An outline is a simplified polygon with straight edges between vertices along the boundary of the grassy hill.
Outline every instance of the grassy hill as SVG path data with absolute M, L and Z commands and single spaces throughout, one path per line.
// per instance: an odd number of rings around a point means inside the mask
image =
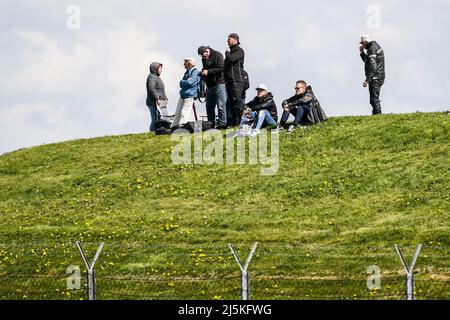
M 228 242 L 236 244 L 244 260 L 254 240 L 261 243 L 250 266 L 252 294 L 253 299 L 357 298 L 402 299 L 404 272 L 394 249 L 394 244 L 404 245 L 407 259 L 411 257 L 415 244 L 422 243 L 424 247 L 417 263 L 416 292 L 418 298 L 450 298 L 450 116 L 443 113 L 332 118 L 326 123 L 287 135 L 280 133 L 280 168 L 276 176 L 262 176 L 258 165 L 172 165 L 171 150 L 175 144 L 170 138 L 144 134 L 90 139 L 36 147 L 2 155 L 0 161 L 0 299 L 77 299 L 85 297 L 84 291 L 67 291 L 65 270 L 72 264 L 85 268 L 75 245 L 76 241 L 84 241 L 90 258 L 94 255 L 96 245 L 103 240 L 106 244 L 97 264 L 98 298 L 103 299 L 139 298 L 156 299 L 239 299 L 239 270 L 227 247 Z M 378 265 L 382 273 L 382 290 L 367 290 L 367 266 Z

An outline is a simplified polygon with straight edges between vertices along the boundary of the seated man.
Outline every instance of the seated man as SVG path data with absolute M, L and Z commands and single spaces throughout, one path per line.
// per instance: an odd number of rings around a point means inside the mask
M 282 105 L 284 110 L 280 123 L 277 129 L 284 130 L 288 119 L 291 113 L 295 118 L 293 123 L 288 130 L 289 133 L 293 132 L 300 123 L 309 124 L 316 124 L 328 120 L 327 116 L 321 107 L 319 102 L 315 96 L 311 86 L 308 86 L 306 82 L 301 80 L 297 81 L 295 89 L 296 93 L 293 97 L 283 101 Z
M 268 92 L 267 85 L 261 84 L 256 88 L 257 96 L 251 101 L 247 104 L 244 110 L 241 122 L 240 131 L 241 135 L 245 130 L 245 126 L 253 124 L 253 129 L 250 133 L 250 136 L 256 136 L 260 133 L 260 129 L 270 126 L 276 126 L 277 121 L 278 117 L 276 106 L 272 93 Z

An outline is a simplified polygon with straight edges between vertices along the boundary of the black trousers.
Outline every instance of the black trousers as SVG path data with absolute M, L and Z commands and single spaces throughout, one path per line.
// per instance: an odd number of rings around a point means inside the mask
M 239 82 L 232 82 L 227 84 L 226 86 L 228 98 L 227 103 L 227 114 L 228 118 L 227 121 L 228 126 L 235 127 L 240 125 L 241 120 L 245 103 L 245 97 L 244 84 Z
M 373 80 L 369 82 L 370 103 L 373 109 L 372 114 L 374 115 L 381 114 L 382 112 L 381 107 L 380 96 L 381 88 L 384 83 L 384 80 L 380 80 L 376 79 L 378 80 Z
M 309 107 L 305 105 L 300 106 L 296 107 L 290 109 L 290 111 L 283 111 L 282 119 L 281 120 L 280 125 L 285 126 L 286 123 L 289 118 L 290 114 L 292 114 L 295 118 L 294 122 L 293 123 L 294 126 L 298 126 L 300 123 L 305 113 L 309 112 Z

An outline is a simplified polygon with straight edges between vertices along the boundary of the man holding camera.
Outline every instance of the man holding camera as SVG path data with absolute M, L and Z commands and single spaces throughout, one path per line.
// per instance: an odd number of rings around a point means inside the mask
M 366 79 L 363 84 L 363 87 L 369 87 L 370 99 L 370 103 L 373 109 L 372 114 L 377 115 L 382 113 L 380 98 L 380 92 L 385 80 L 385 59 L 384 52 L 380 45 L 375 41 L 372 40 L 370 35 L 366 34 L 361 37 L 360 48 L 360 55 L 365 65 L 365 69 Z
M 226 109 L 227 99 L 227 95 L 224 77 L 224 59 L 221 53 L 206 46 L 202 46 L 198 48 L 198 53 L 202 58 L 203 68 L 201 72 L 201 76 L 205 80 L 207 88 L 206 103 L 207 117 L 209 122 L 218 129 L 227 129 L 227 113 Z M 218 123 L 216 127 L 216 117 L 215 112 L 216 104 L 218 111 Z

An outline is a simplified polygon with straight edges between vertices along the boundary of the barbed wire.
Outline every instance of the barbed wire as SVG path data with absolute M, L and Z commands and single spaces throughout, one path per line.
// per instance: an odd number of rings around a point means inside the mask
M 227 275 L 218 274 L 213 270 L 209 270 L 210 275 L 194 276 L 197 272 L 190 276 L 160 276 L 135 272 L 131 274 L 107 275 L 97 274 L 97 296 L 106 298 L 113 297 L 147 299 L 184 299 L 205 298 L 212 295 L 218 297 L 231 294 L 240 296 L 240 290 L 220 291 L 215 283 L 235 281 L 238 285 L 242 277 L 239 271 L 227 268 L 218 271 Z M 283 290 L 296 290 L 296 282 L 313 285 L 321 283 L 328 283 L 332 286 L 341 285 L 353 286 L 357 283 L 367 282 L 367 275 L 335 271 L 335 273 L 314 273 L 297 275 L 276 274 L 279 270 L 260 269 L 256 266 L 256 270 L 252 271 L 251 281 L 254 285 L 251 294 L 274 298 L 279 297 L 293 298 L 346 300 L 351 299 L 405 299 L 405 294 L 372 292 L 368 291 L 367 295 L 357 295 L 349 296 L 337 293 L 336 295 L 282 293 L 271 290 L 261 291 L 260 286 L 275 282 L 289 282 Z M 335 265 L 340 267 L 339 260 L 348 259 L 385 259 L 389 261 L 399 261 L 392 246 L 369 246 L 333 244 L 261 244 L 255 258 L 281 258 L 302 260 L 305 265 L 311 262 L 324 264 L 331 270 Z M 86 285 L 83 283 L 83 289 L 71 290 L 62 287 L 62 282 L 67 280 L 70 275 L 61 273 L 33 275 L 10 274 L 3 269 L 0 275 L 0 297 L 53 297 L 64 294 L 81 295 L 86 293 Z M 138 253 L 130 252 L 130 249 L 152 250 L 152 253 L 160 255 L 167 259 L 181 258 L 186 259 L 205 259 L 219 257 L 226 257 L 221 263 L 232 260 L 232 254 L 221 245 L 215 244 L 206 245 L 194 244 L 175 246 L 168 244 L 153 245 L 138 243 L 107 243 L 106 250 L 112 250 L 116 253 L 120 253 L 120 249 L 126 249 L 126 256 L 132 256 Z M 450 255 L 442 255 L 450 246 L 438 246 L 424 245 L 424 249 L 437 250 L 431 254 L 422 254 L 421 261 L 425 260 L 427 264 L 414 274 L 416 278 L 416 288 L 424 289 L 415 295 L 417 299 L 450 299 L 447 288 L 450 283 L 450 268 L 443 266 L 434 267 L 432 274 L 427 275 L 428 267 L 432 266 L 431 260 L 450 259 Z M 74 254 L 78 254 L 73 243 L 52 244 L 38 242 L 25 244 L 0 244 L 0 248 L 19 248 L 37 250 L 39 246 L 48 246 L 46 255 L 50 256 L 49 250 L 53 249 L 74 247 Z M 400 266 L 394 268 L 390 266 L 388 274 L 381 274 L 382 282 L 396 288 L 404 285 L 405 277 Z M 167 283 L 173 288 L 177 284 L 182 284 L 181 288 L 197 285 L 196 290 L 202 290 L 203 294 L 189 294 L 183 295 L 157 294 L 166 291 L 161 289 L 163 283 Z M 350 254 L 327 254 L 327 249 L 342 248 L 346 250 L 356 248 L 370 251 L 370 256 L 362 256 L 354 252 Z M 155 250 L 183 250 L 187 252 L 156 252 Z M 442 270 L 441 279 L 430 278 Z M 390 250 L 390 253 L 378 253 L 370 250 Z M 21 253 L 21 256 L 34 256 L 34 252 Z M 99 243 L 84 243 L 85 248 L 90 245 L 97 247 Z M 83 271 L 79 276 L 87 277 L 87 272 Z M 42 287 L 52 287 L 47 290 L 41 290 Z M 283 250 L 291 252 L 276 252 L 276 250 Z M 415 248 L 412 246 L 403 246 L 403 248 Z M 240 248 L 249 247 L 245 243 Z M 322 262 L 318 261 L 323 258 L 327 258 Z M 216 248 L 221 252 L 213 252 Z M 301 250 L 307 250 L 307 252 L 297 252 Z M 318 292 L 325 291 L 321 287 Z M 144 271 L 150 267 L 143 267 Z
M 102 293 L 97 291 L 97 295 L 101 296 L 102 295 L 109 296 L 138 298 L 145 299 L 169 299 L 180 300 L 197 298 L 201 298 L 205 299 L 208 295 L 206 293 L 201 295 L 153 295 L 137 294 L 133 294 L 112 292 Z M 217 296 L 229 294 L 233 294 L 240 295 L 240 292 L 237 290 L 232 290 L 228 291 L 214 292 L 214 296 Z M 211 295 L 210 293 L 209 296 Z
M 240 275 L 232 275 L 204 277 L 163 277 L 123 275 L 124 276 L 102 276 L 100 281 L 110 281 L 149 282 L 189 282 L 228 281 L 241 279 Z M 306 276 L 271 275 L 264 275 L 256 274 L 252 276 L 253 281 L 293 281 L 316 282 L 330 281 L 331 282 L 354 282 L 367 281 L 367 277 L 361 277 L 357 278 L 346 276 L 339 278 L 333 278 L 333 275 L 327 274 L 322 275 Z M 66 281 L 68 277 L 68 274 L 55 276 L 49 275 L 34 275 L 28 276 L 12 275 L 0 276 L 0 280 L 40 280 L 53 280 Z M 420 279 L 420 284 L 435 283 L 450 285 L 450 278 L 448 279 Z M 382 275 L 381 277 L 384 282 L 391 280 L 392 281 L 402 281 L 405 276 L 403 275 Z M 416 275 L 416 279 L 418 279 L 417 274 Z
M 171 244 L 150 244 L 135 242 L 126 243 L 122 242 L 107 242 L 107 246 L 113 248 L 120 247 L 129 249 L 131 247 L 149 248 L 152 249 L 156 248 L 191 249 L 207 248 L 211 249 L 215 248 L 222 249 L 226 252 L 228 252 L 226 245 L 222 244 L 185 244 L 181 245 L 179 244 L 175 245 Z M 357 247 L 363 249 L 391 249 L 395 246 L 391 245 L 380 246 L 356 244 L 325 244 L 303 243 L 290 244 L 288 243 L 260 243 L 259 248 L 273 248 L 294 249 L 303 247 L 324 248 L 353 248 Z M 0 243 L 0 247 L 31 247 L 34 245 L 54 247 L 76 247 L 75 243 L 71 242 L 64 242 L 58 243 L 35 241 L 37 242 L 19 243 Z M 450 249 L 450 245 L 445 245 L 423 244 L 423 248 L 446 249 Z M 98 242 L 83 242 L 83 246 L 98 246 Z M 238 246 L 244 248 L 251 246 L 254 242 L 250 242 L 246 243 L 242 243 Z M 402 248 L 407 249 L 416 247 L 413 245 L 402 245 Z
M 317 299 L 335 299 L 339 300 L 358 299 L 358 300 L 372 298 L 368 296 L 356 295 L 349 296 L 339 295 L 323 295 L 305 294 L 301 295 L 297 294 L 284 293 L 268 292 L 253 290 L 253 293 L 256 294 L 272 296 L 284 296 L 294 298 Z M 405 296 L 401 294 L 393 294 L 381 295 L 377 294 L 376 297 L 374 294 L 373 298 L 404 298 Z
M 210 277 L 198 277 L 192 278 L 186 277 L 164 278 L 151 278 L 153 277 L 146 278 L 141 276 L 135 277 L 126 276 L 124 277 L 102 277 L 103 281 L 119 281 L 142 282 L 201 282 L 199 281 L 205 282 L 209 282 L 229 280 L 236 280 L 241 278 L 237 276 L 232 276 Z
M 146 288 L 139 287 L 140 293 L 116 292 L 137 289 L 128 280 L 122 278 L 118 281 L 124 281 L 127 285 L 123 287 L 114 286 L 113 284 L 105 285 L 103 283 L 112 280 L 104 278 L 99 284 L 97 292 L 98 297 L 116 297 L 146 299 L 184 299 L 205 298 L 209 296 L 219 296 L 233 294 L 240 295 L 240 291 L 236 289 L 225 291 L 214 290 L 213 288 L 207 288 L 203 294 L 173 295 L 169 295 L 147 294 L 146 289 L 152 289 L 151 284 L 156 280 L 154 279 L 144 283 Z M 316 294 L 301 294 L 277 292 L 273 290 L 264 290 L 258 289 L 258 286 L 252 285 L 252 295 L 259 295 L 269 297 L 274 300 L 277 297 L 283 297 L 297 299 L 327 299 L 340 300 L 355 299 L 359 300 L 364 299 L 371 299 L 396 298 L 404 299 L 404 294 L 394 293 L 382 293 L 371 291 L 364 295 L 350 295 L 336 293 L 332 295 Z M 62 289 L 44 290 L 39 290 L 32 282 L 26 285 L 17 290 L 9 291 L 0 290 L 0 296 L 7 297 L 32 297 L 36 296 L 45 297 L 51 297 L 69 291 L 74 295 L 80 294 L 84 294 L 86 288 L 75 290 Z M 450 298 L 448 293 L 442 294 L 430 294 L 421 290 L 416 290 L 416 299 L 432 299 L 441 300 Z M 450 281 L 421 281 L 419 287 L 422 289 L 431 285 L 442 284 L 446 287 Z M 212 278 L 197 279 L 178 279 L 182 281 L 190 281 L 198 282 L 210 280 Z M 326 281 L 332 281 L 337 280 L 343 282 L 352 282 L 351 280 L 345 279 L 326 279 Z M 323 281 L 323 279 L 310 279 L 306 282 L 314 283 Z M 237 280 L 237 277 L 225 277 L 229 280 Z M 165 282 L 173 281 L 177 279 L 161 279 Z M 221 280 L 217 276 L 214 280 Z M 397 286 L 403 285 L 400 281 Z M 288 281 L 294 279 L 284 279 Z M 139 282 L 143 279 L 137 279 Z M 285 290 L 290 288 L 282 288 Z

